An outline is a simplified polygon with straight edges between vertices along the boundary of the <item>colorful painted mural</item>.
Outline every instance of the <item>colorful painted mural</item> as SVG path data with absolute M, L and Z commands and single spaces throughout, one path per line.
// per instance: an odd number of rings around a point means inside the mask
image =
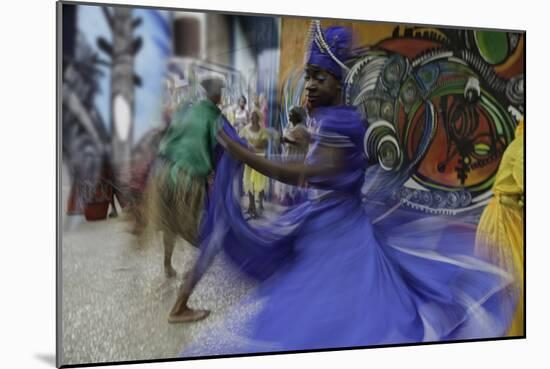
M 347 62 L 349 70 L 345 82 L 344 103 L 356 106 L 368 123 L 368 132 L 365 138 L 365 150 L 369 158 L 388 170 L 400 172 L 402 184 L 392 199 L 402 201 L 405 206 L 432 213 L 455 214 L 482 208 L 489 201 L 491 186 L 504 151 L 514 137 L 514 131 L 519 119 L 524 113 L 524 34 L 495 31 L 457 29 L 338 21 L 322 21 L 323 26 L 341 25 L 350 27 L 354 33 L 354 58 Z M 304 104 L 303 70 L 292 60 L 287 62 L 290 50 L 282 48 L 281 70 L 287 73 L 281 77 L 282 120 L 283 124 L 291 106 Z M 287 29 L 292 29 L 293 44 L 307 43 L 309 20 L 285 18 L 283 22 L 283 38 Z

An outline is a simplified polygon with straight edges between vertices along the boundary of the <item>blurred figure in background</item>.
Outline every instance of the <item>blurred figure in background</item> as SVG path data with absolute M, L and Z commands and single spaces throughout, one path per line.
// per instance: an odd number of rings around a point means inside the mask
M 492 189 L 494 196 L 484 210 L 478 226 L 476 237 L 476 250 L 481 256 L 486 257 L 494 263 L 513 275 L 513 283 L 508 289 L 508 293 L 518 299 L 518 303 L 514 318 L 507 333 L 510 336 L 524 336 L 524 293 L 523 289 L 524 281 L 524 221 L 525 217 L 524 178 L 524 120 L 522 117 L 515 131 L 515 138 L 506 149 L 502 158 Z
M 223 107 L 222 108 L 222 114 L 224 115 L 231 125 L 235 125 L 235 113 L 236 109 L 235 109 L 234 105 L 231 104 L 230 97 L 226 95 L 223 102 L 222 103 Z
M 248 124 L 249 118 L 249 112 L 246 107 L 247 101 L 243 94 L 238 101 L 238 105 L 234 113 L 234 126 L 237 132 L 239 132 Z
M 258 209 L 263 210 L 263 203 L 268 183 L 267 177 L 247 166 L 245 166 L 243 177 L 243 186 L 244 192 L 249 196 L 249 201 L 248 212 L 252 218 L 256 218 L 258 214 L 255 203 L 258 199 Z M 260 125 L 262 119 L 262 115 L 258 110 L 254 110 L 251 114 L 251 122 L 241 130 L 240 135 L 246 140 L 257 155 L 264 156 L 268 145 L 269 135 L 266 129 Z
M 264 93 L 260 93 L 259 98 L 259 109 L 262 114 L 263 118 L 263 125 L 265 128 L 269 128 L 269 116 L 268 118 L 269 111 L 267 99 Z
M 289 123 L 284 129 L 282 138 L 283 148 L 283 160 L 286 162 L 303 162 L 307 153 L 310 140 L 310 136 L 305 125 L 307 117 L 305 109 L 299 106 L 295 106 L 290 109 L 288 120 L 289 118 Z M 280 197 L 283 205 L 293 205 L 299 203 L 304 200 L 305 192 L 302 188 L 296 186 L 282 185 Z
M 170 102 L 165 104 L 163 109 L 161 126 L 151 130 L 140 140 L 133 151 L 131 173 L 131 180 L 128 186 L 128 197 L 129 199 L 127 209 L 131 222 L 132 228 L 129 232 L 135 235 L 140 236 L 147 224 L 147 210 L 144 204 L 144 195 L 150 175 L 151 170 L 154 165 L 160 143 L 166 132 L 170 124 L 173 115 L 176 109 L 176 104 Z

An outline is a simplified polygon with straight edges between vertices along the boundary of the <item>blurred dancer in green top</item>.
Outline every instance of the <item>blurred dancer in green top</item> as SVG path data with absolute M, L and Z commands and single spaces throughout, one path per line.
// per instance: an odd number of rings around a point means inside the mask
M 216 134 L 221 124 L 221 112 L 217 106 L 221 99 L 223 81 L 218 78 L 209 78 L 200 83 L 206 92 L 207 98 L 191 106 L 185 105 L 175 113 L 170 125 L 160 143 L 156 160 L 146 189 L 144 202 L 147 221 L 146 229 L 150 231 L 159 231 L 163 232 L 164 255 L 164 269 L 167 277 L 174 277 L 176 274 L 171 261 L 177 235 L 198 248 L 198 236 L 207 188 L 207 179 L 214 171 L 214 148 L 216 144 Z M 188 309 L 182 320 L 193 321 L 206 317 L 207 312 Z M 150 232 L 139 232 L 145 234 Z

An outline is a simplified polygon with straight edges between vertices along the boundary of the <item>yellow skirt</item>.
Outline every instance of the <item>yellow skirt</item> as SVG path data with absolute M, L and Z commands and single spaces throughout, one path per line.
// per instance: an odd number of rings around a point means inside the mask
M 267 189 L 268 183 L 268 178 L 255 170 L 246 165 L 245 166 L 243 176 L 243 188 L 245 193 L 253 193 L 255 197 L 259 196 L 260 192 L 264 191 L 264 194 Z
M 524 336 L 524 292 L 523 288 L 524 280 L 524 208 L 518 196 L 513 196 L 497 194 L 486 207 L 481 217 L 476 236 L 476 251 L 498 266 L 512 274 L 513 282 L 508 292 L 518 299 L 518 303 L 514 317 L 508 332 L 508 336 Z

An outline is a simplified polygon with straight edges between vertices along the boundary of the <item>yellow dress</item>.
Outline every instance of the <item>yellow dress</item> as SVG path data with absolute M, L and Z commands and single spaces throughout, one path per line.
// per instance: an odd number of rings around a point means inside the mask
M 260 192 L 267 190 L 268 178 L 265 176 L 246 165 L 245 166 L 243 176 L 243 188 L 246 193 L 253 193 L 255 197 L 259 196 Z M 267 132 L 264 128 L 260 128 L 260 130 L 255 132 L 250 129 L 250 125 L 246 125 L 241 132 L 241 136 L 250 144 L 255 147 L 261 146 L 262 141 L 267 142 L 269 137 Z M 259 152 L 256 154 L 263 156 L 265 152 Z
M 518 298 L 518 303 L 514 317 L 508 332 L 508 336 L 524 336 L 524 292 L 523 288 L 524 282 L 524 151 L 524 123 L 522 119 L 515 131 L 515 138 L 505 151 L 496 176 L 494 185 L 492 189 L 494 196 L 484 211 L 479 223 L 476 236 L 476 251 L 487 257 L 494 263 L 511 273 L 514 279 L 513 283 L 508 292 Z

